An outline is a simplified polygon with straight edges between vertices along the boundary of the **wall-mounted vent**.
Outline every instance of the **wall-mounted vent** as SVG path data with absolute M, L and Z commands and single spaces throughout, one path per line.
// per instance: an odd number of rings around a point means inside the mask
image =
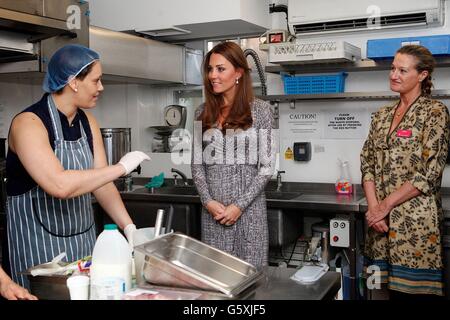
M 149 30 L 140 30 L 136 29 L 135 31 L 139 33 L 149 35 L 155 37 L 173 36 L 190 34 L 192 32 L 191 31 L 176 27 L 170 27 L 166 28 L 157 29 Z
M 303 35 L 355 31 L 376 30 L 380 29 L 404 27 L 419 26 L 428 27 L 444 25 L 445 15 L 445 0 L 423 0 L 419 1 L 403 0 L 323 0 L 319 1 L 303 0 L 288 0 L 288 22 L 290 30 L 293 34 Z
M 325 22 L 300 25 L 292 25 L 296 34 L 300 34 L 320 32 L 331 31 L 347 31 L 361 29 L 368 29 L 374 27 L 368 22 L 368 18 L 362 18 L 360 19 L 355 19 Z M 416 13 L 412 14 L 379 17 L 379 27 L 392 27 L 410 25 L 425 25 L 427 21 L 426 13 Z M 370 21 L 376 21 L 375 19 Z

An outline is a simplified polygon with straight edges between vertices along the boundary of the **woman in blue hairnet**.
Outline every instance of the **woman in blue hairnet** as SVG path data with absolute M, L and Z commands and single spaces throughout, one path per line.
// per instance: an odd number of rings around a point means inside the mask
M 27 279 L 19 273 L 32 266 L 51 261 L 56 256 L 63 252 L 67 254 L 67 261 L 71 262 L 92 254 L 96 236 L 91 199 L 91 191 L 99 203 L 112 219 L 124 231 L 130 243 L 135 227 L 113 182 L 117 178 L 131 172 L 144 160 L 151 160 L 147 155 L 139 151 L 127 153 L 116 165 L 108 166 L 100 130 L 96 120 L 87 110 L 94 108 L 103 89 L 101 80 L 102 70 L 98 54 L 88 48 L 78 45 L 68 45 L 59 49 L 51 58 L 43 85 L 45 93 L 41 100 L 27 108 L 14 118 L 11 125 L 8 140 L 9 148 L 6 162 L 7 182 L 7 227 L 10 263 L 12 279 L 25 288 L 30 287 Z

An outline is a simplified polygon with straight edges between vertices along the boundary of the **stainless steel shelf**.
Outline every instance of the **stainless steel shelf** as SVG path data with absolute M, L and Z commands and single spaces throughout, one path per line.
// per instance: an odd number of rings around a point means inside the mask
M 357 101 L 368 100 L 393 100 L 398 99 L 399 95 L 387 90 L 386 92 L 347 92 L 341 93 L 319 94 L 315 94 L 283 95 L 275 95 L 259 96 L 257 97 L 263 100 L 273 102 L 286 102 L 303 100 L 307 101 L 316 100 L 353 100 Z M 450 90 L 436 90 L 432 92 L 432 97 L 438 99 L 450 98 Z
M 280 73 L 282 72 L 294 74 L 309 73 L 340 72 L 344 71 L 347 72 L 370 71 L 389 70 L 391 65 L 391 60 L 376 61 L 369 59 L 366 59 L 355 62 L 341 63 L 314 63 L 312 62 L 296 64 L 270 65 L 265 67 L 265 71 L 271 73 Z M 435 57 L 437 63 L 437 67 L 450 67 L 450 57 Z
M 30 42 L 36 42 L 59 35 L 65 34 L 69 35 L 73 38 L 77 36 L 76 33 L 68 29 L 66 20 L 63 20 L 21 12 L 0 8 L 0 28 L 16 32 L 21 31 L 31 34 L 28 40 Z

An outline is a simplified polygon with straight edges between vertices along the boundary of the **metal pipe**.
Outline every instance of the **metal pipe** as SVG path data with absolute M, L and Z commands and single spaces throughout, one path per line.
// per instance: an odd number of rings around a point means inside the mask
M 161 227 L 163 219 L 164 214 L 164 210 L 162 209 L 158 209 L 157 212 L 156 220 L 155 225 L 155 231 L 154 236 L 155 238 L 159 236 L 161 231 Z

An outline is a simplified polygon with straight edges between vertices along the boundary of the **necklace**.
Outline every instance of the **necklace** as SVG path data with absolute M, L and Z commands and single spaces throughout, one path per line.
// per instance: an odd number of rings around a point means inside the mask
M 407 109 L 403 111 L 403 110 L 401 111 L 395 110 L 395 116 L 398 117 L 399 117 L 406 113 L 406 112 L 409 108 L 410 107 L 406 108 Z

